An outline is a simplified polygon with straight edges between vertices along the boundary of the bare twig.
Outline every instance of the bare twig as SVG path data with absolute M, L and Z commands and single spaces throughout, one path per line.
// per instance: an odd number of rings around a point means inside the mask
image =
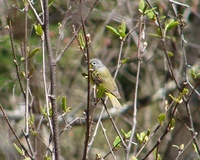
M 17 61 L 16 53 L 14 47 L 13 37 L 12 30 L 13 30 L 12 25 L 10 19 L 11 18 L 8 18 L 9 26 L 9 28 L 8 29 L 10 38 L 11 46 L 13 57 L 14 61 L 13 59 L 15 65 L 17 76 L 18 81 L 20 86 L 21 91 L 25 100 L 26 97 L 26 94 L 23 87 L 22 81 L 20 75 L 20 69 L 19 65 Z
M 57 96 L 56 89 L 56 62 L 53 56 L 53 51 L 52 51 L 49 27 L 49 5 L 48 0 L 44 0 L 44 23 L 43 27 L 45 39 L 47 50 L 48 58 L 49 58 L 50 76 L 51 87 L 50 90 L 50 97 L 52 109 L 52 115 L 53 133 L 54 151 L 56 160 L 59 160 L 60 153 L 59 140 L 59 134 L 58 119 L 58 115 L 56 99 L 56 94 Z
M 132 117 L 133 118 L 132 121 L 132 125 L 131 134 L 129 142 L 127 149 L 126 160 L 128 160 L 130 155 L 130 152 L 132 144 L 133 139 L 135 132 L 135 130 L 137 122 L 136 115 L 137 117 L 137 102 L 138 94 L 139 80 L 141 64 L 141 53 L 140 48 L 141 44 L 140 40 L 141 41 L 140 37 L 141 38 L 143 22 L 143 15 L 141 15 L 139 25 L 139 30 L 138 47 L 138 52 L 137 50 L 138 61 L 137 68 L 136 81 L 134 95 L 133 97 L 134 101 Z

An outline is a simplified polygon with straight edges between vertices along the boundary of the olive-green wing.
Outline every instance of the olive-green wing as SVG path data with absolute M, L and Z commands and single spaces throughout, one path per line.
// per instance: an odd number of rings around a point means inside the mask
M 106 90 L 114 95 L 118 98 L 120 98 L 120 94 L 119 94 L 117 86 L 115 82 L 108 69 L 106 67 L 104 68 L 99 70 L 98 78 L 100 79 L 101 83 L 106 89 Z

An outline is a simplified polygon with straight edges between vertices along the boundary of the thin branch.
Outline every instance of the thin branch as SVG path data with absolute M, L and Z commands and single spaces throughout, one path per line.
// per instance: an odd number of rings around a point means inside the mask
M 49 27 L 49 5 L 48 0 L 44 0 L 44 23 L 43 27 L 45 38 L 46 45 L 47 49 L 48 59 L 49 59 L 50 75 L 51 88 L 50 89 L 50 97 L 52 109 L 52 115 L 53 133 L 54 151 L 56 160 L 59 160 L 60 155 L 59 138 L 59 132 L 58 119 L 58 115 L 56 99 L 56 94 L 57 96 L 56 89 L 56 61 L 54 60 L 52 48 L 51 43 Z
M 90 80 L 91 74 L 89 61 L 90 59 L 89 45 L 90 43 L 90 36 L 89 38 L 86 32 L 85 23 L 85 21 L 83 19 L 82 11 L 83 3 L 82 5 L 82 0 L 80 2 L 80 13 L 83 30 L 83 34 L 85 39 L 86 45 L 86 53 L 87 57 L 86 55 L 87 67 L 88 77 L 87 81 L 88 79 L 87 88 L 88 88 L 87 95 L 87 108 L 85 114 L 86 112 L 86 130 L 85 134 L 84 149 L 82 160 L 87 160 L 88 158 L 88 147 L 91 131 L 91 126 L 92 122 L 90 116 L 90 85 L 91 87 Z
M 11 45 L 11 46 L 13 57 L 14 61 L 13 59 L 14 62 L 17 75 L 17 77 L 20 87 L 21 91 L 23 95 L 24 99 L 26 99 L 26 94 L 23 87 L 22 82 L 20 75 L 20 68 L 18 63 L 17 60 L 16 51 L 15 53 L 13 38 L 12 29 L 13 31 L 12 25 L 10 19 L 11 18 L 8 18 L 9 26 L 8 28 L 9 34 Z
M 135 131 L 137 122 L 136 115 L 137 117 L 137 102 L 138 94 L 139 80 L 141 64 L 141 53 L 140 49 L 141 43 L 141 39 L 139 38 L 141 38 L 143 22 L 143 15 L 141 15 L 139 23 L 139 30 L 138 47 L 137 55 L 138 57 L 137 69 L 136 80 L 135 89 L 133 98 L 134 100 L 133 108 L 132 119 L 133 117 L 132 121 L 132 125 L 131 134 L 129 142 L 127 149 L 126 160 L 128 160 L 129 159 L 131 147 L 134 135 L 135 135 Z

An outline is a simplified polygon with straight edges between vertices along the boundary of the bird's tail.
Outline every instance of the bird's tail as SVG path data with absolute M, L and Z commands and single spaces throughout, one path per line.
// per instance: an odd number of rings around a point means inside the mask
M 113 106 L 113 107 L 117 109 L 122 107 L 122 106 L 118 100 L 114 95 L 110 93 L 106 93 L 106 94 L 109 98 Z

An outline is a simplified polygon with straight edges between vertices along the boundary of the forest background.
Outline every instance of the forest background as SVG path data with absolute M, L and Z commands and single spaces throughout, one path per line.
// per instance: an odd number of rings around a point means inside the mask
M 104 159 L 108 160 L 117 159 L 135 160 L 144 159 L 171 159 L 191 160 L 200 159 L 199 133 L 200 129 L 200 40 L 200 4 L 198 0 L 184 0 L 180 1 L 168 0 L 140 0 L 80 0 L 52 1 L 42 0 L 38 1 L 30 0 L 19 1 L 11 0 L 1 0 L 0 19 L 0 105 L 1 112 L 0 117 L 0 159 L 68 159 L 72 160 L 83 159 Z M 120 102 L 123 106 L 122 110 L 112 108 L 110 101 L 104 102 L 105 98 L 102 93 L 95 94 L 90 81 L 90 73 L 88 60 L 95 57 L 99 58 L 109 69 L 116 80 L 121 96 Z

